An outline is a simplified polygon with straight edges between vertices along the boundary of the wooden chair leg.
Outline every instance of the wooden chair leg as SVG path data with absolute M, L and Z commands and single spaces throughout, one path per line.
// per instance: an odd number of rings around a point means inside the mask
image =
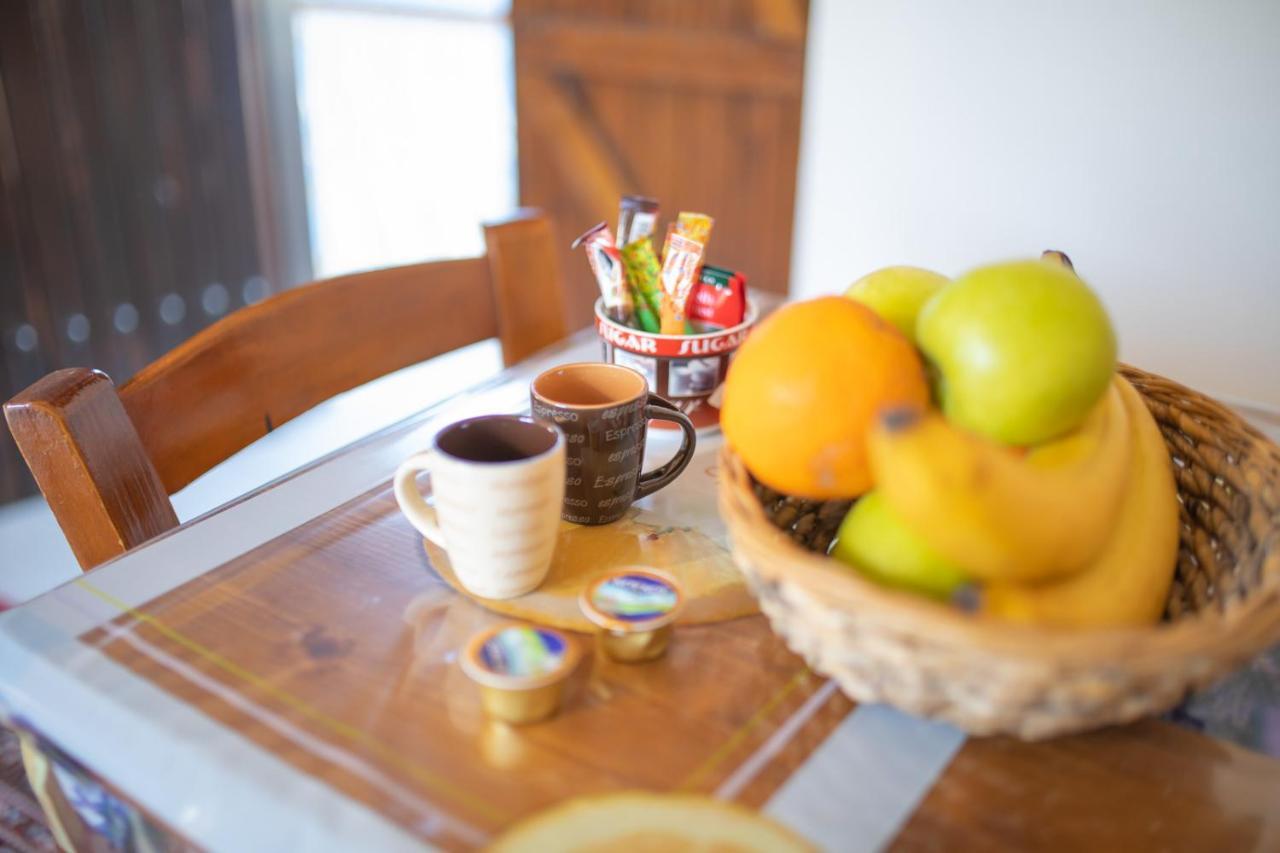
M 563 338 L 567 332 L 563 289 L 559 275 L 554 231 L 549 219 L 532 210 L 520 210 L 512 219 L 484 225 L 486 245 L 504 363 L 510 365 Z
M 5 418 L 21 452 L 54 513 L 82 569 L 87 570 L 178 525 L 178 520 L 156 471 L 122 405 L 111 380 L 101 372 L 81 367 L 52 372 L 4 404 Z

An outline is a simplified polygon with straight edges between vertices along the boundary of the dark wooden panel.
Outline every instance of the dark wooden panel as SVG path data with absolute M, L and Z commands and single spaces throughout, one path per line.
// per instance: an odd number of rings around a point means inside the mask
M 27 374 L 34 361 L 43 369 L 87 353 L 82 348 L 70 346 L 62 333 L 68 316 L 77 312 L 80 299 L 68 290 L 68 281 L 74 276 L 70 233 L 61 200 L 65 185 L 54 156 L 58 150 L 49 95 L 37 61 L 39 37 L 35 3 L 0 3 L 0 78 L 4 85 L 6 122 L 3 169 L 5 203 L 11 224 L 2 253 L 18 259 L 5 273 L 15 277 L 0 283 L 0 289 L 21 295 L 9 309 L 15 312 L 5 318 L 6 355 L 18 347 L 17 333 L 25 324 L 36 349 L 7 359 L 10 374 Z M 4 478 L 6 486 L 21 487 L 31 482 L 12 470 L 22 464 L 7 433 L 0 462 L 13 472 Z M 43 193 L 33 191 L 38 185 L 48 189 Z M 37 289 L 35 281 L 47 283 Z M 12 386 L 0 392 L 17 390 Z
M 67 320 L 84 310 L 84 296 L 76 286 L 80 276 L 80 261 L 75 250 L 69 204 L 68 176 L 74 171 L 74 155 L 56 125 L 58 110 L 53 96 L 48 58 L 41 54 L 49 40 L 38 3 L 8 3 L 0 13 L 0 73 L 4 78 L 16 157 L 13 182 L 18 233 L 24 264 L 22 287 L 29 303 L 46 302 L 46 310 L 37 314 L 40 345 L 50 358 L 61 362 L 93 360 L 89 348 L 66 334 Z
M 297 282 L 272 281 L 262 275 L 261 252 L 244 252 L 242 247 L 255 246 L 257 239 L 253 215 L 253 201 L 242 99 L 235 51 L 209 49 L 207 53 L 209 79 L 220 83 L 211 87 L 212 104 L 209 117 L 217 136 L 205 177 L 217 215 L 212 220 L 215 226 L 219 280 L 243 305 L 245 288 L 258 278 L 261 286 L 258 292 L 264 296 Z M 236 44 L 236 31 L 232 6 L 225 0 L 197 0 L 203 11 L 204 43 L 209 45 Z M 306 221 L 300 205 L 292 218 Z
M 0 349 L 5 369 L 0 375 L 0 388 L 21 388 L 39 378 L 47 369 L 39 349 L 27 349 L 19 344 L 20 334 L 29 337 L 37 333 L 34 327 L 43 326 L 28 309 L 22 274 L 23 262 L 19 248 L 18 165 L 15 140 L 3 86 L 3 76 L 0 76 Z M 0 437 L 0 497 L 29 493 L 35 487 L 6 430 Z M 25 325 L 31 325 L 31 329 L 21 329 Z
M 635 191 L 660 197 L 665 219 L 682 209 L 708 212 L 718 220 L 708 250 L 709 260 L 744 270 L 752 287 L 778 292 L 787 291 L 799 132 L 807 3 L 802 0 L 710 0 L 701 3 L 562 0 L 514 0 L 521 200 L 550 211 L 567 236 L 602 219 L 616 221 L 618 196 Z M 575 325 L 587 320 L 596 288 L 583 258 L 564 247 L 562 260 L 571 295 L 570 318 Z
M 241 105 L 236 34 L 231 0 L 8 0 L 0 5 L 0 340 L 6 368 L 0 376 L 0 399 L 6 399 L 50 370 L 72 365 L 105 369 L 118 383 L 226 312 L 244 304 L 246 296 L 265 295 L 254 226 Z M 32 491 L 31 483 L 7 433 L 0 437 L 0 502 Z M 19 349 L 16 334 L 26 324 L 37 333 L 35 349 Z
M 135 302 L 120 215 L 123 208 L 119 197 L 122 181 L 112 155 L 109 117 L 113 106 L 102 97 L 106 87 L 99 69 L 106 65 L 101 56 L 103 23 L 96 10 L 86 9 L 60 17 L 62 50 L 61 55 L 69 98 L 61 120 L 78 127 L 79 143 L 77 171 L 83 176 L 84 191 L 73 203 L 86 244 L 83 250 L 87 263 L 80 285 L 92 289 L 98 300 L 91 330 L 91 340 L 95 345 L 95 357 L 102 359 L 94 364 L 112 375 L 126 375 L 142 363 L 147 351 L 140 334 L 120 335 L 113 327 L 115 307 L 124 301 Z

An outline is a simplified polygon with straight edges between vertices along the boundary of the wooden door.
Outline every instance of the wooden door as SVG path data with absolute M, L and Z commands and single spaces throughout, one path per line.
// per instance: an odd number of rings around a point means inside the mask
M 616 223 L 619 196 L 638 192 L 660 198 L 664 220 L 681 209 L 707 212 L 717 219 L 707 259 L 746 272 L 751 287 L 781 293 L 788 287 L 808 0 L 514 0 L 512 14 L 515 43 L 521 201 L 550 211 L 564 236 L 562 266 L 569 282 L 571 319 L 576 326 L 588 321 L 596 287 L 583 256 L 569 252 L 567 239 L 600 220 Z

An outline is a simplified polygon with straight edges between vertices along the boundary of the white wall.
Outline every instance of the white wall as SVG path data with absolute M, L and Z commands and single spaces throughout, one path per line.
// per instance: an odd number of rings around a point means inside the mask
M 811 21 L 792 289 L 799 296 L 835 292 L 866 271 L 892 263 L 915 263 L 954 275 L 980 263 L 1057 248 L 1067 251 L 1113 313 L 1124 359 L 1219 395 L 1280 406 L 1280 3 L 1275 0 L 1078 0 L 1057 3 L 987 0 L 815 0 Z

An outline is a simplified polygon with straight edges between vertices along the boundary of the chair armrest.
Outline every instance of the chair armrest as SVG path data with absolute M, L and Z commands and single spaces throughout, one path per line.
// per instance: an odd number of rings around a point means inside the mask
M 177 518 L 154 467 L 108 376 L 86 368 L 72 368 L 51 372 L 4 404 L 5 418 L 21 452 L 83 569 L 87 570 L 177 525 Z
M 484 224 L 486 250 L 504 363 L 510 365 L 563 338 L 567 333 L 565 297 L 559 273 L 554 230 L 549 219 L 536 209 L 520 208 L 508 219 Z

